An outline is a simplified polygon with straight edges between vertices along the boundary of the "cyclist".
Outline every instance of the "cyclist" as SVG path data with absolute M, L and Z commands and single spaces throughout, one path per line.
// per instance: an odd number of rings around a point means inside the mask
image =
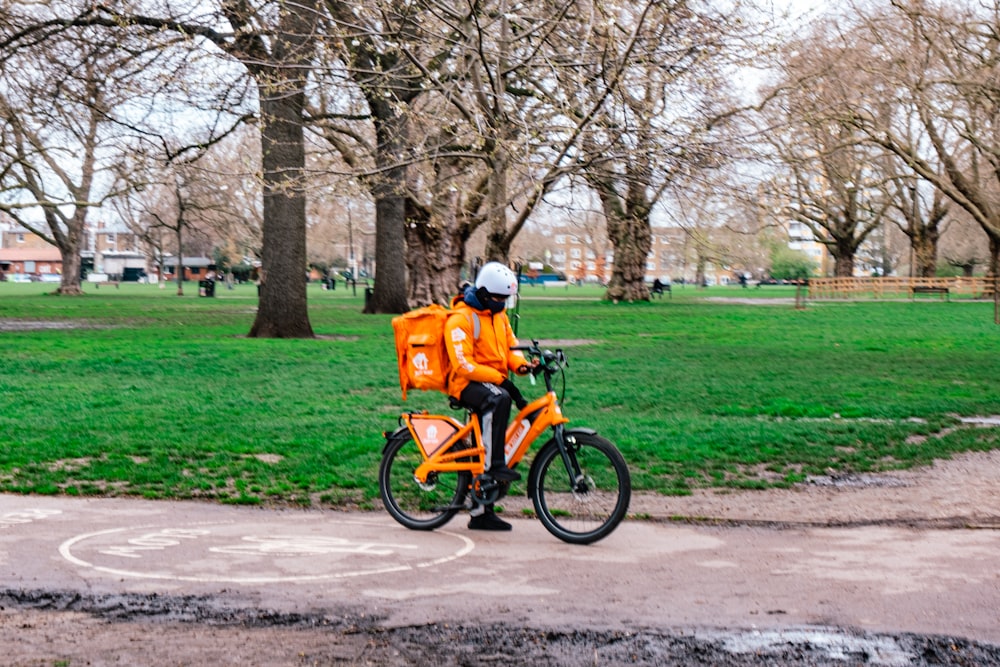
M 507 300 L 518 292 L 517 276 L 506 266 L 498 262 L 489 262 L 480 269 L 474 285 L 467 286 L 462 294 L 455 297 L 451 305 L 454 312 L 445 325 L 445 337 L 452 370 L 448 384 L 448 394 L 477 414 L 480 421 L 486 454 L 486 473 L 498 481 L 509 482 L 520 479 L 520 474 L 507 466 L 505 459 L 505 433 L 510 416 L 512 402 L 521 408 L 527 403 L 508 375 L 509 370 L 524 375 L 532 369 L 523 355 L 510 349 L 518 344 L 505 311 Z M 469 529 L 504 531 L 511 530 L 511 525 L 497 517 L 492 505 L 476 504 L 471 513 Z

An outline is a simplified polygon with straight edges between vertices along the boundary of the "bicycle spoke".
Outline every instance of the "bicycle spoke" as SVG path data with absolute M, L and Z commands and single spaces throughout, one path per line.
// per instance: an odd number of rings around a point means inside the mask
M 624 517 L 630 497 L 630 482 L 627 469 L 620 455 L 611 443 L 597 436 L 585 435 L 575 436 L 569 453 L 581 475 L 571 482 L 562 457 L 554 442 L 541 451 L 537 471 L 535 505 L 540 518 L 550 532 L 567 542 L 588 543 L 600 539 L 610 533 Z
M 411 529 L 424 530 L 434 529 L 447 523 L 458 510 L 462 509 L 468 483 L 467 473 L 449 473 L 435 472 L 424 482 L 417 480 L 413 474 L 424 458 L 412 438 L 407 434 L 390 445 L 384 455 L 379 474 L 380 490 L 385 507 L 396 520 Z

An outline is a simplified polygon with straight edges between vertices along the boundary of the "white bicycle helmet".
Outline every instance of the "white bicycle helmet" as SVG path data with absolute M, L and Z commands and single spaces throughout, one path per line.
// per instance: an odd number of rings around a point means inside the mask
M 517 293 L 518 287 L 517 275 L 508 267 L 498 262 L 488 262 L 480 269 L 474 286 L 478 289 L 483 289 L 491 295 L 509 297 Z

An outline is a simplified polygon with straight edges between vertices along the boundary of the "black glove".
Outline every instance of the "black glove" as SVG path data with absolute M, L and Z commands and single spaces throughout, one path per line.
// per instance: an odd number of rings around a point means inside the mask
M 524 408 L 528 403 L 524 398 L 520 391 L 509 378 L 503 380 L 500 386 L 503 389 L 508 393 L 519 410 Z

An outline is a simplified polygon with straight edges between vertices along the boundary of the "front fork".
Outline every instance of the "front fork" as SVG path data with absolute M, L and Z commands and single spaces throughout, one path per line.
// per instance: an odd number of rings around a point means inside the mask
M 558 424 L 553 427 L 554 435 L 554 439 L 558 447 L 567 473 L 570 486 L 576 493 L 587 490 L 582 488 L 585 484 L 584 476 L 579 466 L 579 463 L 576 457 L 571 455 L 569 449 L 570 449 L 563 424 Z

